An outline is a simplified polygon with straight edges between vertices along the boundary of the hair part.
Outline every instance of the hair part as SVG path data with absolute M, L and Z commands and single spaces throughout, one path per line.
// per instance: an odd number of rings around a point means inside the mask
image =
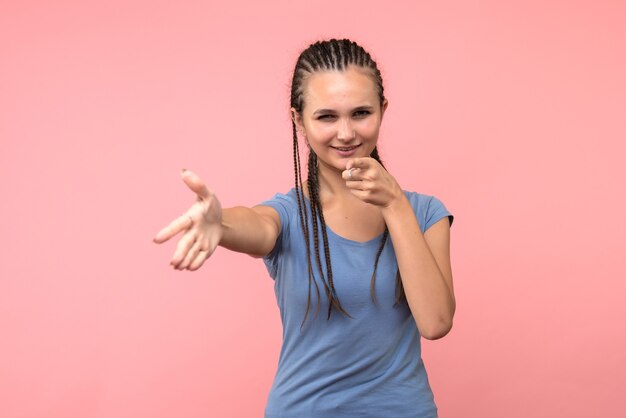
M 324 71 L 344 71 L 350 66 L 354 66 L 364 70 L 372 77 L 379 97 L 381 107 L 385 100 L 383 83 L 381 74 L 376 63 L 368 52 L 355 42 L 345 39 L 331 39 L 327 41 L 319 41 L 312 44 L 300 54 L 295 67 L 291 87 L 291 105 L 298 113 L 302 114 L 304 103 L 304 95 L 308 78 L 314 73 Z

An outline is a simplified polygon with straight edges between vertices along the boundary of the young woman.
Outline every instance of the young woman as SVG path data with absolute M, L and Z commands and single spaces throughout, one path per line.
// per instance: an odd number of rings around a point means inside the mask
M 158 233 L 154 242 L 162 243 L 184 230 L 171 262 L 175 269 L 197 270 L 218 246 L 263 258 L 274 284 L 284 330 L 278 368 L 265 411 L 266 418 L 368 417 L 420 418 L 437 417 L 437 409 L 421 355 L 420 336 L 432 340 L 445 336 L 452 327 L 455 305 L 450 258 L 450 228 L 454 218 L 438 198 L 404 190 L 382 164 L 376 146 L 383 117 L 388 105 L 378 67 L 365 50 L 353 41 L 332 39 L 310 45 L 297 59 L 291 87 L 291 111 L 293 135 L 295 187 L 252 208 L 236 207 L 223 210 L 217 198 L 195 173 L 183 171 L 183 180 L 197 195 L 197 201 L 187 212 Z M 307 181 L 301 179 L 298 131 L 308 149 Z

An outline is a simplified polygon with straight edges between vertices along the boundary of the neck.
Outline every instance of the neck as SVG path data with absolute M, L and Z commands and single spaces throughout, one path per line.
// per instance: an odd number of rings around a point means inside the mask
M 319 163 L 318 170 L 319 196 L 323 206 L 327 208 L 332 204 L 332 201 L 355 198 L 347 187 L 345 181 L 342 177 L 342 171 L 335 168 L 336 167 L 329 166 L 318 160 Z M 310 199 L 310 194 L 307 187 L 306 188 L 307 195 Z M 305 182 L 305 186 L 307 186 L 306 181 Z

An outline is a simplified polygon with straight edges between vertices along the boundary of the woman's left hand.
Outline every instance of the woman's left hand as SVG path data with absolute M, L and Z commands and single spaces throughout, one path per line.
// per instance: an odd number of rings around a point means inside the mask
M 395 201 L 404 196 L 402 189 L 391 174 L 382 167 L 374 158 L 368 157 L 349 159 L 345 171 L 342 172 L 342 177 L 346 182 L 347 186 L 353 194 L 363 201 L 384 208 L 388 207 Z

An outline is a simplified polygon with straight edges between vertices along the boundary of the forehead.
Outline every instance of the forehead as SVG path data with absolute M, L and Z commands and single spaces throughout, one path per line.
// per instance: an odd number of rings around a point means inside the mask
M 378 93 L 373 79 L 368 70 L 351 66 L 343 71 L 319 71 L 314 73 L 307 79 L 304 91 L 304 107 L 311 111 L 315 111 L 315 108 L 321 107 L 328 108 L 338 108 L 354 106 L 369 105 L 374 106 L 378 101 Z

